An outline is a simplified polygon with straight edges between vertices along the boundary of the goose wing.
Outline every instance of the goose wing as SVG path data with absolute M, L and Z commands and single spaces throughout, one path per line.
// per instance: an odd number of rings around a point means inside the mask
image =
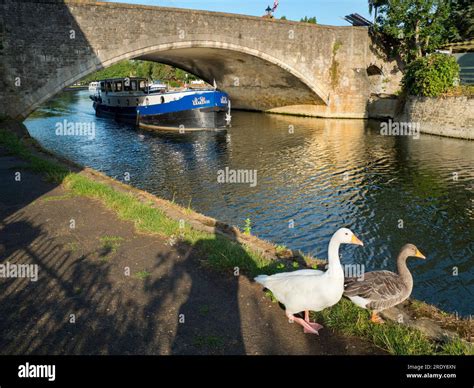
M 290 272 L 280 273 L 271 276 L 271 277 L 276 279 L 281 277 L 282 278 L 286 278 L 296 276 L 318 276 L 324 274 L 324 271 L 311 269 L 304 269 L 295 271 Z
M 315 286 L 315 280 L 325 273 L 323 271 L 306 269 L 291 272 L 281 273 L 269 276 L 265 275 L 260 275 L 255 278 L 255 281 L 261 284 L 266 288 L 272 291 L 276 299 L 283 303 L 287 308 L 291 309 L 291 305 L 303 303 L 312 297 Z
M 325 273 L 319 270 L 307 269 L 302 269 L 304 270 L 299 270 L 291 272 L 278 273 L 273 275 L 261 275 L 257 276 L 254 280 L 259 283 L 266 287 L 267 284 L 281 281 L 281 282 L 285 282 L 286 280 L 298 278 L 302 279 L 308 277 L 315 276 L 319 276 Z
M 390 271 L 373 271 L 365 274 L 363 281 L 356 278 L 345 278 L 345 286 L 344 295 L 350 298 L 357 297 L 365 299 L 368 303 L 366 307 L 375 310 L 382 310 L 393 306 L 406 299 L 406 288 L 400 276 Z

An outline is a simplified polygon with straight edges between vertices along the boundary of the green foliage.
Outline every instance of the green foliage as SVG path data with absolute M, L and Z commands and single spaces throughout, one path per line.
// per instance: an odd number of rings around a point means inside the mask
M 150 276 L 151 274 L 151 273 L 145 270 L 143 270 L 135 273 L 135 277 L 141 280 L 143 280 Z
M 47 179 L 47 180 L 60 183 L 71 173 L 65 168 L 52 161 L 34 155 L 25 145 L 24 141 L 20 140 L 17 136 L 10 132 L 0 129 L 0 145 L 2 145 L 12 154 L 17 155 L 29 163 L 24 167 L 35 172 L 44 173 Z
M 340 41 L 336 41 L 333 46 L 333 54 L 335 55 L 340 48 L 342 47 L 343 43 Z
M 175 86 L 188 80 L 192 80 L 197 79 L 197 77 L 182 70 L 168 65 L 154 62 L 134 60 L 123 60 L 109 67 L 91 74 L 84 78 L 81 82 L 86 83 L 97 80 L 111 78 L 132 77 L 130 76 L 143 77 L 152 80 L 157 80 L 157 79 L 169 82 L 171 86 Z
M 303 22 L 313 24 L 317 24 L 317 20 L 315 16 L 311 17 L 308 17 L 306 16 L 302 18 L 301 17 L 300 22 Z
M 116 253 L 121 244 L 123 240 L 123 238 L 122 237 L 114 236 L 104 236 L 99 239 L 101 243 L 104 250 L 113 254 Z
M 368 312 L 358 307 L 348 300 L 343 298 L 339 303 L 316 314 L 317 320 L 322 319 L 327 326 L 337 330 L 347 335 L 352 335 L 368 339 L 380 347 L 389 351 L 389 353 L 397 355 L 428 355 L 434 353 L 434 345 L 420 332 L 399 324 L 390 322 L 381 325 L 370 322 Z
M 405 90 L 411 95 L 419 96 L 436 97 L 443 93 L 447 92 L 454 84 L 459 77 L 459 66 L 454 57 L 443 54 L 434 54 L 426 57 L 418 58 L 407 66 L 402 82 Z
M 336 59 L 335 57 L 338 51 L 342 46 L 342 42 L 338 41 L 336 41 L 333 46 L 333 56 L 331 65 L 330 69 L 331 79 L 331 84 L 334 89 L 338 84 L 339 80 L 339 63 Z
M 387 35 L 392 39 L 392 48 L 395 53 L 400 55 L 405 63 L 409 63 L 413 60 L 433 51 L 449 41 L 449 39 L 455 32 L 455 27 L 450 21 L 452 9 L 450 2 L 443 0 L 393 0 L 389 1 L 372 1 L 372 7 L 376 7 L 378 14 L 376 18 L 376 28 Z
M 446 355 L 469 355 L 474 356 L 474 344 L 464 341 L 459 338 L 454 338 L 443 344 L 441 350 L 441 354 Z
M 248 217 L 245 221 L 244 229 L 244 233 L 250 235 L 251 233 L 251 221 Z
M 377 16 L 377 12 L 379 7 L 383 5 L 388 3 L 388 0 L 368 0 L 369 6 L 369 12 L 371 15 L 374 10 L 375 12 L 375 16 Z
M 287 250 L 287 247 L 284 245 L 278 245 L 275 247 L 276 253 L 281 253 Z
M 287 17 L 285 16 L 283 16 L 279 19 L 283 20 L 287 20 Z
M 451 32 L 450 41 L 465 41 L 474 39 L 474 3 L 470 0 L 451 0 L 451 15 L 450 19 L 451 25 Z

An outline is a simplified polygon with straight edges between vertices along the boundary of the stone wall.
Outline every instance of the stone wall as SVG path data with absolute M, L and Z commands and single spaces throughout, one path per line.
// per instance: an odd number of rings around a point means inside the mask
M 464 97 L 443 97 L 439 98 L 417 97 L 408 97 L 402 114 L 396 117 L 397 121 L 412 122 L 418 122 L 420 125 L 420 132 L 444 136 L 474 140 L 474 98 Z
M 368 112 L 368 117 L 372 119 L 381 119 L 394 118 L 397 112 L 400 108 L 401 103 L 398 97 L 394 96 L 373 95 L 369 98 L 367 106 Z

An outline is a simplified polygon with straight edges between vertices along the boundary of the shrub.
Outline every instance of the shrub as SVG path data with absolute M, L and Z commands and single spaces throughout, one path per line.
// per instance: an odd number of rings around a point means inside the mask
M 455 58 L 449 55 L 436 53 L 432 55 L 416 59 L 408 65 L 402 82 L 405 90 L 411 95 L 419 96 L 436 97 L 443 93 L 447 92 L 450 87 L 452 87 L 459 78 L 459 67 Z

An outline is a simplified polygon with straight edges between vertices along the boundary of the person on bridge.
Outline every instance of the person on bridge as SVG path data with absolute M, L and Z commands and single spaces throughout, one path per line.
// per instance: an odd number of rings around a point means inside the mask
M 268 18 L 272 18 L 274 17 L 273 14 L 276 10 L 279 4 L 279 0 L 274 0 L 274 2 L 273 7 L 267 6 L 266 11 L 265 9 L 266 13 L 263 17 Z

